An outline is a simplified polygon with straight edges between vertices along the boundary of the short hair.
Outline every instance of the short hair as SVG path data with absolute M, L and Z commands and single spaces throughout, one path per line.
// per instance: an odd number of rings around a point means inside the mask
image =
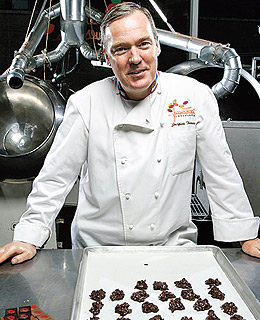
M 157 40 L 157 32 L 154 21 L 152 17 L 150 12 L 145 7 L 141 7 L 141 6 L 133 2 L 125 2 L 118 4 L 111 8 L 106 14 L 103 19 L 100 27 L 101 31 L 101 39 L 104 46 L 106 48 L 107 43 L 106 34 L 106 30 L 109 25 L 115 20 L 125 16 L 130 15 L 135 11 L 139 11 L 143 13 L 148 19 L 150 23 L 152 30 L 153 35 L 155 40 Z

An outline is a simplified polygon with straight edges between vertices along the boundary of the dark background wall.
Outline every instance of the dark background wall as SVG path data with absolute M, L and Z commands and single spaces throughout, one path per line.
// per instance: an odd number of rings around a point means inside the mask
M 198 36 L 203 39 L 219 42 L 224 44 L 229 43 L 237 51 L 240 56 L 244 67 L 250 72 L 252 58 L 256 56 L 260 56 L 260 36 L 258 28 L 260 24 L 260 0 L 219 0 L 217 1 L 199 0 L 199 15 Z M 0 74 L 10 66 L 15 50 L 19 50 L 24 40 L 35 1 L 31 0 L 0 0 Z M 189 34 L 190 7 L 190 0 L 156 0 L 157 3 L 167 17 L 169 22 L 178 33 Z M 75 71 L 65 78 L 64 88 L 68 87 L 75 91 L 92 82 L 112 74 L 111 70 L 102 68 L 93 67 L 89 61 L 85 59 L 80 54 L 80 61 Z M 162 46 L 162 52 L 159 58 L 159 69 L 164 71 L 177 64 L 188 59 L 188 54 L 183 51 L 165 46 Z M 51 21 L 53 29 L 49 36 L 48 51 L 54 50 L 60 41 L 59 23 L 59 19 L 55 19 Z M 98 25 L 92 24 L 88 20 L 86 39 L 91 47 L 93 47 L 93 41 L 98 48 L 100 34 Z M 148 0 L 137 1 L 147 7 L 152 13 L 158 28 L 169 29 L 151 6 Z M 104 13 L 106 9 L 105 4 L 108 6 L 121 0 L 91 0 L 91 5 Z M 221 79 L 222 74 L 215 74 L 215 72 L 206 70 L 202 77 L 205 78 L 205 82 L 211 85 Z M 54 72 L 61 73 L 61 61 L 46 69 L 46 79 L 51 80 Z M 75 50 L 72 49 L 64 60 L 65 68 L 69 69 L 75 64 Z M 36 54 L 41 53 L 45 46 L 45 35 L 37 49 Z M 35 16 L 32 18 L 34 23 L 43 2 L 42 0 L 37 3 Z M 34 75 L 43 79 L 43 68 L 40 68 Z M 58 2 L 58 0 L 52 0 L 52 5 Z M 242 97 L 238 97 L 239 102 Z

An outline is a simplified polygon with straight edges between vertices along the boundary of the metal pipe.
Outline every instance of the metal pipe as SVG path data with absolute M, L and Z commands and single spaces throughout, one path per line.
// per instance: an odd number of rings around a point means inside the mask
M 29 64 L 30 60 L 47 28 L 48 24 L 49 18 L 52 19 L 58 16 L 60 12 L 59 4 L 55 4 L 49 11 L 48 9 L 44 10 L 41 16 L 40 20 L 37 24 L 37 26 L 32 29 L 28 36 L 25 40 L 23 44 L 13 60 L 7 77 L 7 82 L 10 87 L 16 89 L 22 87 L 24 79 L 25 70 Z
M 100 22 L 102 22 L 103 14 L 94 9 L 88 10 L 85 16 L 85 4 L 86 0 L 73 0 L 69 1 L 65 0 L 60 0 L 60 4 L 55 5 L 49 9 L 44 10 L 34 27 L 13 60 L 7 76 L 7 82 L 10 87 L 15 88 L 20 88 L 23 84 L 25 71 L 29 72 L 34 69 L 40 67 L 46 62 L 50 64 L 58 61 L 63 58 L 71 47 L 75 47 L 79 48 L 82 54 L 86 59 L 93 60 L 98 60 L 98 55 L 95 50 L 91 48 L 85 40 L 86 26 L 86 15 Z M 55 18 L 60 15 L 61 35 L 61 41 L 56 49 L 46 54 L 33 55 L 48 26 L 49 20 Z
M 242 70 L 242 65 L 239 57 L 235 50 L 227 46 L 220 44 L 197 38 L 195 38 L 178 33 L 174 33 L 167 31 L 158 29 L 157 31 L 160 43 L 180 49 L 189 52 L 196 53 L 201 61 L 207 64 L 219 65 L 224 67 L 224 74 L 222 80 L 220 81 L 212 87 L 212 90 L 215 95 L 217 99 L 223 98 L 234 91 L 239 83 L 241 70 Z
M 91 8 L 86 5 L 84 9 L 85 11 L 86 16 L 90 18 L 96 22 L 96 23 L 101 24 L 102 20 L 103 20 L 104 14 L 98 10 L 94 8 Z

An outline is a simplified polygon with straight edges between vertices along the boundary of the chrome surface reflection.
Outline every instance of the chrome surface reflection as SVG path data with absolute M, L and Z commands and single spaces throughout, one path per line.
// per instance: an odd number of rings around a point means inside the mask
M 17 89 L 13 89 L 8 86 L 6 80 L 6 75 L 0 78 L 0 180 L 32 179 L 37 174 L 50 147 L 57 129 L 63 118 L 65 106 L 65 102 L 62 96 L 50 85 L 42 80 L 29 76 L 25 77 L 24 87 Z

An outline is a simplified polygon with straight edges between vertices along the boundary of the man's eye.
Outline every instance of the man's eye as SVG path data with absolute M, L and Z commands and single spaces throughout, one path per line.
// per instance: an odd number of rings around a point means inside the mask
M 114 49 L 114 53 L 115 55 L 119 55 L 125 53 L 127 50 L 127 48 L 121 47 Z
M 147 41 L 145 41 L 141 43 L 140 46 L 142 48 L 149 48 L 151 45 L 151 43 Z

